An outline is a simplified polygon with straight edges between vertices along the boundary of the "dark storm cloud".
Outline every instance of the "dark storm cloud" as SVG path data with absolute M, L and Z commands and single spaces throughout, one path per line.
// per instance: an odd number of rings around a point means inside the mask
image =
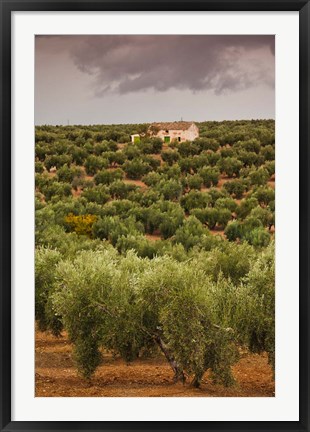
M 158 91 L 165 91 L 172 88 L 196 91 L 207 89 L 213 90 L 217 93 L 240 90 L 264 83 L 270 86 L 274 86 L 274 36 L 216 36 L 204 35 L 200 36 L 176 35 L 170 36 L 164 35 L 136 36 L 105 35 L 101 36 L 53 36 L 41 37 L 38 41 L 38 47 L 44 38 L 44 44 L 51 52 L 59 50 L 68 50 L 74 62 L 80 71 L 94 76 L 94 91 L 98 96 L 108 91 L 115 91 L 121 93 L 135 92 L 152 88 Z
M 142 35 L 132 36 L 104 36 L 53 35 L 35 37 L 35 106 L 36 124 L 94 123 L 129 123 L 173 120 L 183 117 L 198 120 L 211 120 L 261 118 L 274 117 L 274 79 L 275 75 L 274 36 L 146 36 Z
M 158 91 L 165 91 L 171 88 L 196 90 L 211 89 L 217 93 L 240 90 L 263 83 L 274 86 L 274 60 L 271 55 L 274 51 L 274 36 L 119 36 L 105 36 L 70 37 L 70 40 L 62 37 L 69 50 L 76 65 L 81 71 L 93 75 L 95 79 L 95 92 L 99 95 L 107 91 L 114 90 L 120 93 L 135 92 L 152 88 Z

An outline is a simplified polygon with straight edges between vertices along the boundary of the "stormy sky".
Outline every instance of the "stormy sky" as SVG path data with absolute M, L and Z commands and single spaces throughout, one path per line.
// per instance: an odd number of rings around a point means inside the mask
M 151 35 L 100 35 L 96 36 L 36 36 L 35 47 L 35 124 L 80 124 L 137 123 L 158 121 L 191 120 L 201 121 L 209 120 L 265 118 L 274 118 L 275 112 L 274 91 L 275 79 L 274 36 Z

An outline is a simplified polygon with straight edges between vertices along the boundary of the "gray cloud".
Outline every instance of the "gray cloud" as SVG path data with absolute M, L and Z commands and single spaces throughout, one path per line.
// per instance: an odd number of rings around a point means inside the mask
M 173 88 L 178 89 L 189 89 L 195 92 L 202 90 L 212 90 L 218 94 L 225 92 L 241 90 L 262 84 L 274 87 L 274 36 L 250 36 L 174 35 L 101 35 L 99 36 L 46 36 L 43 45 L 49 47 L 50 52 L 68 51 L 79 70 L 93 76 L 94 93 L 100 96 L 109 91 L 118 92 L 122 94 L 150 89 L 165 91 Z M 41 37 L 38 44 L 40 48 Z
M 165 91 L 172 88 L 196 91 L 207 89 L 213 90 L 217 93 L 240 90 L 264 83 L 270 86 L 274 86 L 274 36 L 187 36 L 183 35 L 173 36 L 95 36 L 81 37 L 77 40 L 71 42 L 70 52 L 77 67 L 82 71 L 94 76 L 94 90 L 99 96 L 108 91 L 115 91 L 122 94 L 144 90 L 152 88 L 158 91 Z

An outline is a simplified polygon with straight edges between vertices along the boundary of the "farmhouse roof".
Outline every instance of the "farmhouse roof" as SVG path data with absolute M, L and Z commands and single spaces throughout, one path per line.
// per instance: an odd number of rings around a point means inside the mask
M 166 122 L 156 123 L 152 123 L 149 128 L 151 130 L 186 130 L 195 122 L 177 121 L 175 122 Z

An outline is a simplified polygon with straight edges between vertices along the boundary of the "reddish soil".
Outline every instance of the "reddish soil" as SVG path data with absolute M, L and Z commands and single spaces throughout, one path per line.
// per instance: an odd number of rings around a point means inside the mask
M 223 237 L 225 237 L 224 230 L 223 230 L 216 228 L 212 230 L 210 230 L 210 233 L 213 235 L 219 235 Z
M 128 365 L 120 359 L 114 359 L 109 353 L 103 353 L 103 360 L 91 382 L 87 382 L 78 375 L 74 363 L 72 353 L 72 346 L 65 335 L 59 339 L 44 333 L 36 332 L 36 397 L 101 397 L 105 396 L 112 397 L 197 397 L 274 397 L 274 383 L 271 370 L 268 364 L 266 355 L 252 355 L 245 353 L 241 353 L 241 359 L 233 368 L 233 373 L 237 382 L 235 386 L 229 388 L 213 384 L 208 373 L 203 377 L 201 389 L 193 389 L 190 384 L 172 383 L 173 374 L 169 366 L 161 356 L 155 359 L 140 359 Z
M 159 160 L 161 165 L 163 165 L 163 160 L 160 154 L 153 154 L 151 155 L 153 159 L 158 160 Z
M 231 177 L 221 177 L 219 180 L 219 181 L 216 187 L 220 189 L 222 188 L 223 184 L 229 181 L 235 180 L 235 178 Z
M 212 188 L 222 189 L 223 184 L 229 181 L 236 179 L 232 177 L 231 178 L 225 177 L 220 177 L 217 185 L 213 187 L 213 186 L 210 188 L 202 187 L 201 190 L 203 192 L 207 192 Z
M 90 175 L 85 175 L 84 179 L 90 181 L 94 181 L 94 176 Z
M 57 172 L 55 171 L 49 172 L 51 171 L 44 171 L 47 172 L 48 176 L 51 177 L 55 177 Z
M 268 186 L 274 189 L 275 189 L 275 178 L 273 175 L 270 180 L 268 182 Z
M 77 190 L 76 190 L 72 188 L 71 192 L 72 192 L 73 197 L 77 198 L 81 195 L 82 191 L 83 191 L 81 187 L 78 187 Z

